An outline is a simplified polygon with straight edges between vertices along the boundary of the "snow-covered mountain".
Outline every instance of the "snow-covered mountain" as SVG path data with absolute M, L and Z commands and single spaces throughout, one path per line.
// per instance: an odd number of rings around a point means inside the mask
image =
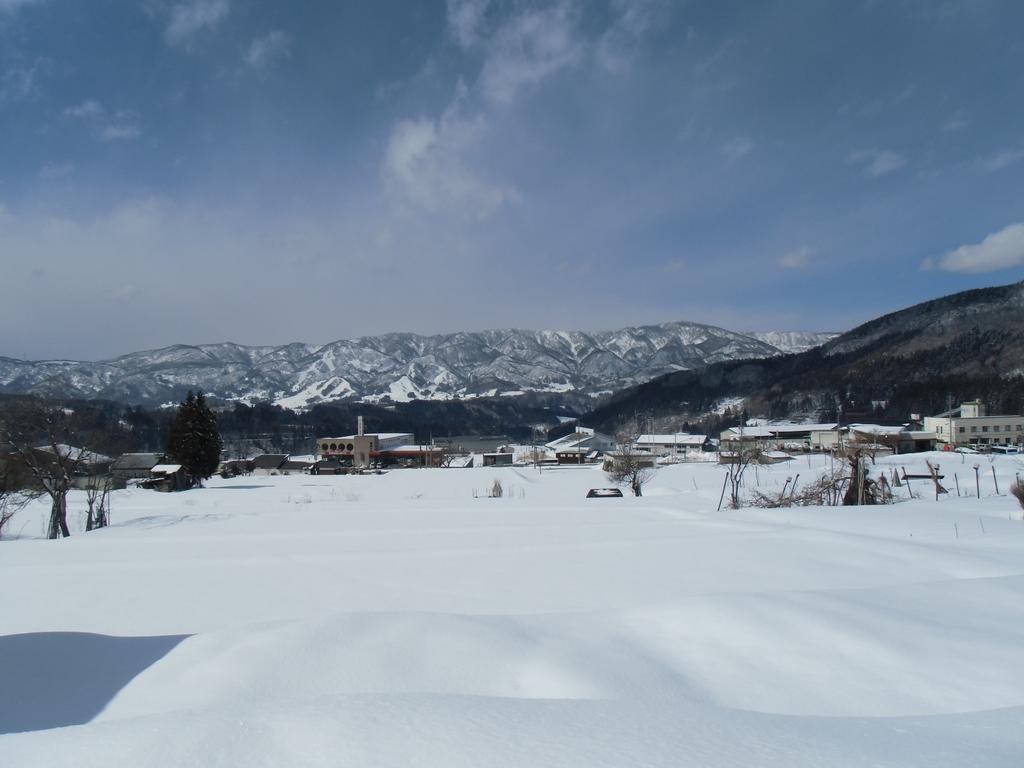
M 823 344 L 840 335 L 839 333 L 831 332 L 776 331 L 766 331 L 764 332 L 747 332 L 747 335 L 771 345 L 788 354 L 803 352 Z
M 247 346 L 231 343 L 192 346 L 178 345 L 97 362 L 55 361 L 33 362 L 0 357 L 0 392 L 43 394 L 62 397 L 93 397 L 150 404 L 179 400 L 188 388 L 200 388 L 214 397 L 251 401 L 271 401 L 292 409 L 347 398 L 375 401 L 472 397 L 524 391 L 601 393 L 645 381 L 668 372 L 698 368 L 720 361 L 777 356 L 828 334 L 762 334 L 762 339 L 712 326 L 685 322 L 671 322 L 604 332 L 497 330 L 428 336 L 400 333 L 336 341 L 322 346 L 295 343 L 282 346 Z

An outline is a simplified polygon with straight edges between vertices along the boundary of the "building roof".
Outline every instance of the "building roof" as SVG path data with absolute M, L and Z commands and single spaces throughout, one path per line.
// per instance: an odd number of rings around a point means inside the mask
M 126 453 L 117 458 L 113 463 L 111 467 L 112 470 L 150 470 L 155 466 L 160 463 L 161 458 L 161 454 L 155 453 Z
M 254 457 L 251 461 L 254 469 L 278 469 L 288 458 L 288 454 L 264 454 Z
M 400 438 L 412 437 L 413 433 L 404 432 L 400 433 L 371 433 L 367 432 L 362 436 L 367 437 L 376 437 L 381 440 Z M 351 440 L 360 436 L 353 434 L 339 437 L 326 437 L 318 438 L 318 441 L 331 440 Z
M 151 467 L 151 472 L 159 474 L 174 474 L 182 469 L 182 465 L 178 464 L 159 464 Z
M 838 423 L 821 423 L 819 424 L 776 424 L 757 426 L 731 427 L 728 431 L 738 436 L 742 433 L 743 438 L 762 438 L 783 437 L 789 435 L 823 431 L 831 431 L 837 429 Z
M 310 468 L 314 462 L 310 461 L 297 460 L 291 459 L 282 463 L 278 468 L 282 470 L 304 470 Z
M 898 426 L 871 424 L 864 424 L 858 423 L 847 426 L 849 430 L 865 434 L 878 435 L 896 435 L 907 430 L 905 426 Z
M 638 437 L 635 442 L 639 445 L 703 445 L 707 440 L 707 436 L 703 435 L 684 433 L 678 433 L 674 434 L 645 434 Z
M 559 451 L 572 447 L 581 446 L 592 441 L 596 441 L 613 442 L 609 436 L 596 432 L 592 429 L 578 429 L 573 433 L 562 437 L 550 442 L 546 443 L 546 447 Z
M 110 457 L 88 450 L 84 448 L 65 444 L 57 444 L 56 446 L 50 445 L 44 445 L 38 446 L 35 450 L 53 455 L 58 455 L 62 458 L 71 460 L 79 464 L 90 465 L 107 463 L 111 461 Z

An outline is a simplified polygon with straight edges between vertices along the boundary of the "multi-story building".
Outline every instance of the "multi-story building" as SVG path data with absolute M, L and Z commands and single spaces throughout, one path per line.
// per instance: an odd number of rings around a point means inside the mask
M 939 443 L 952 447 L 972 445 L 1024 445 L 1024 415 L 989 415 L 984 403 L 979 400 L 969 402 L 962 403 L 960 407 L 936 416 L 924 417 L 924 427 L 926 431 L 934 432 Z
M 643 434 L 637 437 L 634 446 L 635 451 L 639 453 L 645 453 L 663 457 L 689 458 L 694 457 L 700 458 L 706 452 L 713 451 L 713 447 L 707 435 L 683 433 L 672 433 L 668 434 Z
M 440 463 L 444 451 L 436 446 L 416 444 L 414 433 L 364 433 L 362 417 L 359 417 L 357 433 L 340 437 L 328 437 L 318 438 L 316 442 L 316 452 L 318 459 L 339 461 L 343 466 L 360 467 L 375 465 L 412 464 L 426 466 L 435 466 Z

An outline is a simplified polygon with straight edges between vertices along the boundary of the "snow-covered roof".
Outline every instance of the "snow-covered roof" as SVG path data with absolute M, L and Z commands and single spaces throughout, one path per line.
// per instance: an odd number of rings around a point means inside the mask
M 262 454 L 255 457 L 251 460 L 253 468 L 258 469 L 276 469 L 288 459 L 288 454 Z
M 703 445 L 707 439 L 707 435 L 702 435 L 686 433 L 677 433 L 675 434 L 648 434 L 640 435 L 636 440 L 636 444 L 641 445 L 655 444 L 656 445 Z
M 896 435 L 905 431 L 905 426 L 898 426 L 871 424 L 866 424 L 859 423 L 855 424 L 850 424 L 848 428 L 852 431 L 868 434 L 877 435 Z
M 376 437 L 380 440 L 408 437 L 414 433 L 403 432 L 401 433 L 371 433 L 367 432 L 362 436 L 367 437 Z M 337 437 L 329 437 L 319 438 L 319 440 L 351 440 L 360 436 L 356 434 Z
M 164 474 L 173 474 L 182 469 L 182 465 L 178 464 L 159 464 L 154 466 L 151 470 L 153 473 Z
M 852 424 L 848 426 L 850 430 L 862 434 L 884 436 L 906 435 L 912 439 L 926 440 L 935 438 L 935 433 L 931 431 L 915 430 L 908 429 L 906 425 L 898 426 L 870 424 Z
M 149 470 L 154 466 L 158 464 L 160 460 L 160 454 L 152 453 L 126 453 L 117 458 L 112 465 L 112 469 L 117 470 Z
M 775 424 L 752 427 L 748 426 L 742 428 L 738 427 L 730 428 L 730 432 L 739 437 L 741 433 L 744 438 L 761 438 L 782 437 L 787 435 L 836 430 L 838 423 L 822 423 L 820 424 Z
M 56 445 L 56 454 L 63 458 L 69 458 L 74 461 L 83 464 L 100 464 L 110 462 L 112 458 L 83 448 L 60 443 Z M 40 445 L 37 450 L 55 455 L 54 445 Z

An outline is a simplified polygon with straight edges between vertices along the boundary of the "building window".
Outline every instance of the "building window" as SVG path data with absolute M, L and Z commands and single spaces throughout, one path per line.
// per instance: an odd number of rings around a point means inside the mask
M 993 432 L 999 432 L 1000 430 L 1000 426 L 998 425 L 994 425 L 993 428 Z
M 959 427 L 958 428 L 958 432 L 961 434 L 965 433 L 965 427 L 961 426 Z
M 983 433 L 987 433 L 989 431 L 989 427 L 987 426 L 982 426 L 982 431 Z
M 975 426 L 971 426 L 970 431 L 971 429 L 971 433 L 976 433 L 977 431 L 977 427 Z

